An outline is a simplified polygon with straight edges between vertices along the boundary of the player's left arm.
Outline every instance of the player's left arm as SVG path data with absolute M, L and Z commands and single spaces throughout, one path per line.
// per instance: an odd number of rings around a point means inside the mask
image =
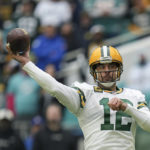
M 138 108 L 132 107 L 134 106 L 127 105 L 127 107 L 124 112 L 133 117 L 136 121 L 139 126 L 146 131 L 150 132 L 150 113 L 149 108 L 148 108 L 146 103 L 144 99 L 143 101 L 139 101 L 137 107 Z
M 109 106 L 112 110 L 116 110 L 119 111 L 119 110 L 123 111 L 135 119 L 135 120 L 140 127 L 146 131 L 150 132 L 150 112 L 145 101 L 144 95 L 141 94 L 139 97 L 137 108 L 134 107 L 125 103 L 119 98 L 116 97 L 111 99 L 108 104 Z

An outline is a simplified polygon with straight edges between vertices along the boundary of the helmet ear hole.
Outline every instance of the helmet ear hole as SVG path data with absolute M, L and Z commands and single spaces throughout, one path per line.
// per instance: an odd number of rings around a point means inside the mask
M 97 76 L 95 72 L 96 66 L 95 65 L 91 67 L 90 69 L 90 73 L 93 77 L 95 81 L 97 77 Z
M 93 76 L 94 80 L 96 80 L 97 76 L 95 72 L 94 71 Z
M 123 71 L 122 65 L 120 63 L 118 69 L 117 74 L 117 78 L 118 80 L 116 81 L 120 80 L 121 75 Z

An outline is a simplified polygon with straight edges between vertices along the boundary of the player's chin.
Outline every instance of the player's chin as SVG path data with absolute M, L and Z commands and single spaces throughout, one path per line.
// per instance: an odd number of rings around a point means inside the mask
M 110 90 L 115 86 L 116 82 L 111 82 L 113 81 L 109 82 L 102 82 L 100 85 L 105 89 Z

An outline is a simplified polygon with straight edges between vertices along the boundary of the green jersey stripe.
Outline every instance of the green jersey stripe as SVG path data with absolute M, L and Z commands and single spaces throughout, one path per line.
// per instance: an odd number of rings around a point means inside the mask
M 85 105 L 86 99 L 83 91 L 77 87 L 72 87 L 75 89 L 76 89 L 79 95 L 80 99 L 80 106 L 82 109 Z

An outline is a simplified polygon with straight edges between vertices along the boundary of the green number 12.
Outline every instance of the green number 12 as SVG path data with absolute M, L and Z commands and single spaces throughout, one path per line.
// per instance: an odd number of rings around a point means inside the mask
M 103 105 L 104 107 L 104 124 L 101 124 L 101 130 L 113 130 L 114 128 L 114 124 L 111 124 L 110 121 L 110 107 L 108 105 L 109 100 L 108 98 L 104 98 L 99 101 L 100 105 Z M 130 116 L 121 111 L 117 111 L 116 113 L 116 117 L 115 130 L 128 131 L 130 131 L 131 123 L 129 122 L 128 124 L 124 125 L 121 124 L 122 120 L 122 117 L 127 117 L 131 118 Z M 130 100 L 125 99 L 121 99 L 122 101 L 129 104 L 133 106 L 132 102 L 128 101 Z

